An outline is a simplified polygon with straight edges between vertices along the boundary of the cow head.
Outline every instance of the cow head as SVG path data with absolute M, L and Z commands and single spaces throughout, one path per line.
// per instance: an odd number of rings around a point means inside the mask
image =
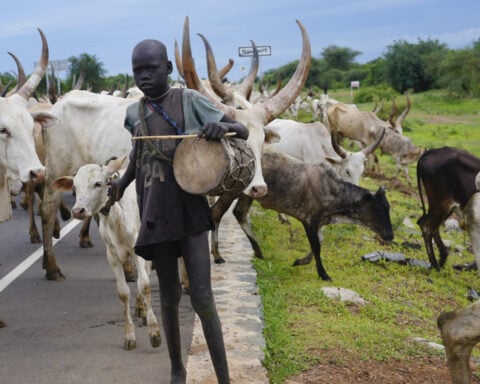
M 42 181 L 45 177 L 45 168 L 41 163 L 35 150 L 33 136 L 34 125 L 36 121 L 41 124 L 42 128 L 46 128 L 54 124 L 56 121 L 55 117 L 47 113 L 40 112 L 31 114 L 28 110 L 27 102 L 30 97 L 40 82 L 45 73 L 48 62 L 48 46 L 45 36 L 39 28 L 42 41 L 42 51 L 41 58 L 29 79 L 11 95 L 6 97 L 0 98 L 0 165 L 14 174 L 18 174 L 22 182 L 35 182 Z
M 109 181 L 117 174 L 126 158 L 126 156 L 108 162 L 108 165 L 88 164 L 81 166 L 76 173 L 74 177 L 68 176 L 63 176 L 56 179 L 51 183 L 51 188 L 55 190 L 63 192 L 75 190 L 76 199 L 72 211 L 72 215 L 77 219 L 82 220 L 92 216 L 102 210 L 107 204 L 109 200 L 108 191 L 109 185 Z
M 221 110 L 228 116 L 244 124 L 249 130 L 249 136 L 247 141 L 255 156 L 256 166 L 254 178 L 243 192 L 253 198 L 264 196 L 269 191 L 263 176 L 262 169 L 261 152 L 265 139 L 264 127 L 287 109 L 294 101 L 301 92 L 308 75 L 311 59 L 311 48 L 309 38 L 303 25 L 297 21 L 301 31 L 303 40 L 302 55 L 294 74 L 287 84 L 276 94 L 270 98 L 260 103 L 250 103 L 247 98 L 250 94 L 254 78 L 253 74 L 258 70 L 258 56 L 253 58 L 252 65 L 249 75 L 237 91 L 226 89 L 212 76 L 217 76 L 219 72 L 213 65 L 214 61 L 210 58 L 208 67 L 211 86 L 207 87 L 204 83 L 200 81 L 195 69 L 194 62 L 191 51 L 189 32 L 189 22 L 187 17 L 184 24 L 182 54 L 182 67 L 184 78 L 188 87 L 198 90 L 208 97 Z M 211 54 L 207 48 L 207 57 Z M 254 53 L 256 49 L 253 41 Z M 205 43 L 206 39 L 202 37 Z

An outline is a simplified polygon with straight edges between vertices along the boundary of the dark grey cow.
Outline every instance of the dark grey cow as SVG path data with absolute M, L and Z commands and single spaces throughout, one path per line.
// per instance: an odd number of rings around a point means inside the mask
M 390 219 L 390 208 L 383 187 L 374 193 L 341 179 L 330 165 L 325 163 L 317 164 L 309 164 L 270 149 L 264 149 L 262 155 L 262 170 L 269 189 L 268 194 L 260 198 L 256 198 L 263 208 L 270 209 L 289 215 L 301 221 L 306 232 L 315 261 L 318 275 L 324 280 L 331 280 L 323 266 L 320 256 L 321 242 L 318 233 L 319 228 L 327 224 L 342 223 L 350 223 L 364 225 L 380 235 L 384 240 L 391 241 L 394 236 Z M 241 195 L 234 209 L 234 214 L 239 222 L 250 241 L 257 257 L 263 258 L 259 245 L 246 220 L 248 210 L 254 200 L 246 195 Z M 235 197 L 221 196 L 213 208 L 214 220 L 217 226 L 226 209 L 222 210 L 221 206 L 228 207 Z
M 421 229 L 428 257 L 432 267 L 438 270 L 445 265 L 448 254 L 448 250 L 442 241 L 439 231 L 440 225 L 454 212 L 464 216 L 463 221 L 471 239 L 473 251 L 476 257 L 477 265 L 480 265 L 480 196 L 476 188 L 475 179 L 480 170 L 480 159 L 464 150 L 450 147 L 427 150 L 419 159 L 417 165 L 417 181 L 422 204 L 423 214 L 417 222 Z M 439 252 L 439 263 L 435 256 L 432 239 L 436 242 Z M 423 194 L 424 188 L 428 203 L 428 212 L 426 211 Z

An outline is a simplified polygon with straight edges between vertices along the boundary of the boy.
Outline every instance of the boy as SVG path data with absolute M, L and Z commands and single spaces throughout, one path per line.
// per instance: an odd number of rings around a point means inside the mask
M 159 280 L 162 320 L 171 363 L 171 384 L 182 384 L 186 383 L 186 372 L 181 356 L 181 349 L 178 308 L 182 292 L 178 272 L 178 257 L 183 256 L 190 284 L 192 306 L 200 320 L 219 384 L 229 384 L 229 374 L 221 326 L 215 305 L 210 278 L 210 261 L 208 241 L 208 232 L 213 226 L 210 210 L 205 196 L 193 195 L 182 190 L 175 181 L 172 163 L 173 155 L 180 139 L 162 140 L 135 140 L 126 172 L 122 177 L 112 182 L 111 193 L 114 200 L 119 200 L 128 184 L 135 179 L 141 219 L 141 226 L 135 247 L 136 253 L 148 260 L 152 260 Z M 208 140 L 219 140 L 228 132 L 235 132 L 237 138 L 244 139 L 248 138 L 248 130 L 244 125 L 227 117 L 206 98 L 194 90 L 169 87 L 168 76 L 172 71 L 173 67 L 167 56 L 165 45 L 158 40 L 146 39 L 135 45 L 132 54 L 132 66 L 135 82 L 145 95 L 141 100 L 128 108 L 124 126 L 135 136 L 174 135 L 194 132 Z

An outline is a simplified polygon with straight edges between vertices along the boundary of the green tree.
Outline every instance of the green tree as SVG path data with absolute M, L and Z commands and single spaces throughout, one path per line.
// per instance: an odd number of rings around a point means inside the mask
M 400 93 L 404 93 L 407 89 L 412 89 L 416 92 L 421 92 L 430 89 L 434 86 L 434 80 L 429 74 L 427 70 L 427 64 L 429 56 L 441 52 L 447 52 L 446 45 L 436 40 L 425 40 L 420 39 L 416 45 L 402 40 L 396 41 L 391 45 L 387 47 L 387 52 L 385 56 L 386 79 L 391 86 Z
M 332 45 L 325 48 L 322 52 L 322 56 L 330 68 L 338 70 L 343 71 L 349 70 L 354 62 L 354 59 L 362 52 L 358 51 L 355 51 L 347 47 L 341 47 L 334 45 Z
M 69 70 L 67 78 L 67 82 L 71 85 L 74 78 L 78 78 L 82 70 L 85 74 L 85 84 L 94 92 L 99 92 L 103 90 L 105 83 L 104 78 L 106 74 L 103 63 L 97 59 L 96 55 L 90 55 L 86 53 L 83 53 L 78 56 L 73 56 L 68 58 L 69 64 Z
M 443 55 L 441 59 L 433 63 L 430 67 L 431 71 L 437 79 L 437 83 L 439 87 L 446 89 L 454 96 L 459 97 L 480 97 L 480 39 L 474 43 L 472 48 L 468 48 L 449 51 L 447 55 Z

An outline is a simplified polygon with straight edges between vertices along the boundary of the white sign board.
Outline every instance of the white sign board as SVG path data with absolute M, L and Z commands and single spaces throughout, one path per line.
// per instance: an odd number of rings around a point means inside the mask
M 253 56 L 253 48 L 251 47 L 239 47 L 238 49 L 239 57 L 244 57 Z M 257 46 L 257 51 L 259 56 L 270 56 L 271 54 L 271 46 Z
M 359 88 L 360 86 L 360 81 L 351 81 L 351 88 Z

